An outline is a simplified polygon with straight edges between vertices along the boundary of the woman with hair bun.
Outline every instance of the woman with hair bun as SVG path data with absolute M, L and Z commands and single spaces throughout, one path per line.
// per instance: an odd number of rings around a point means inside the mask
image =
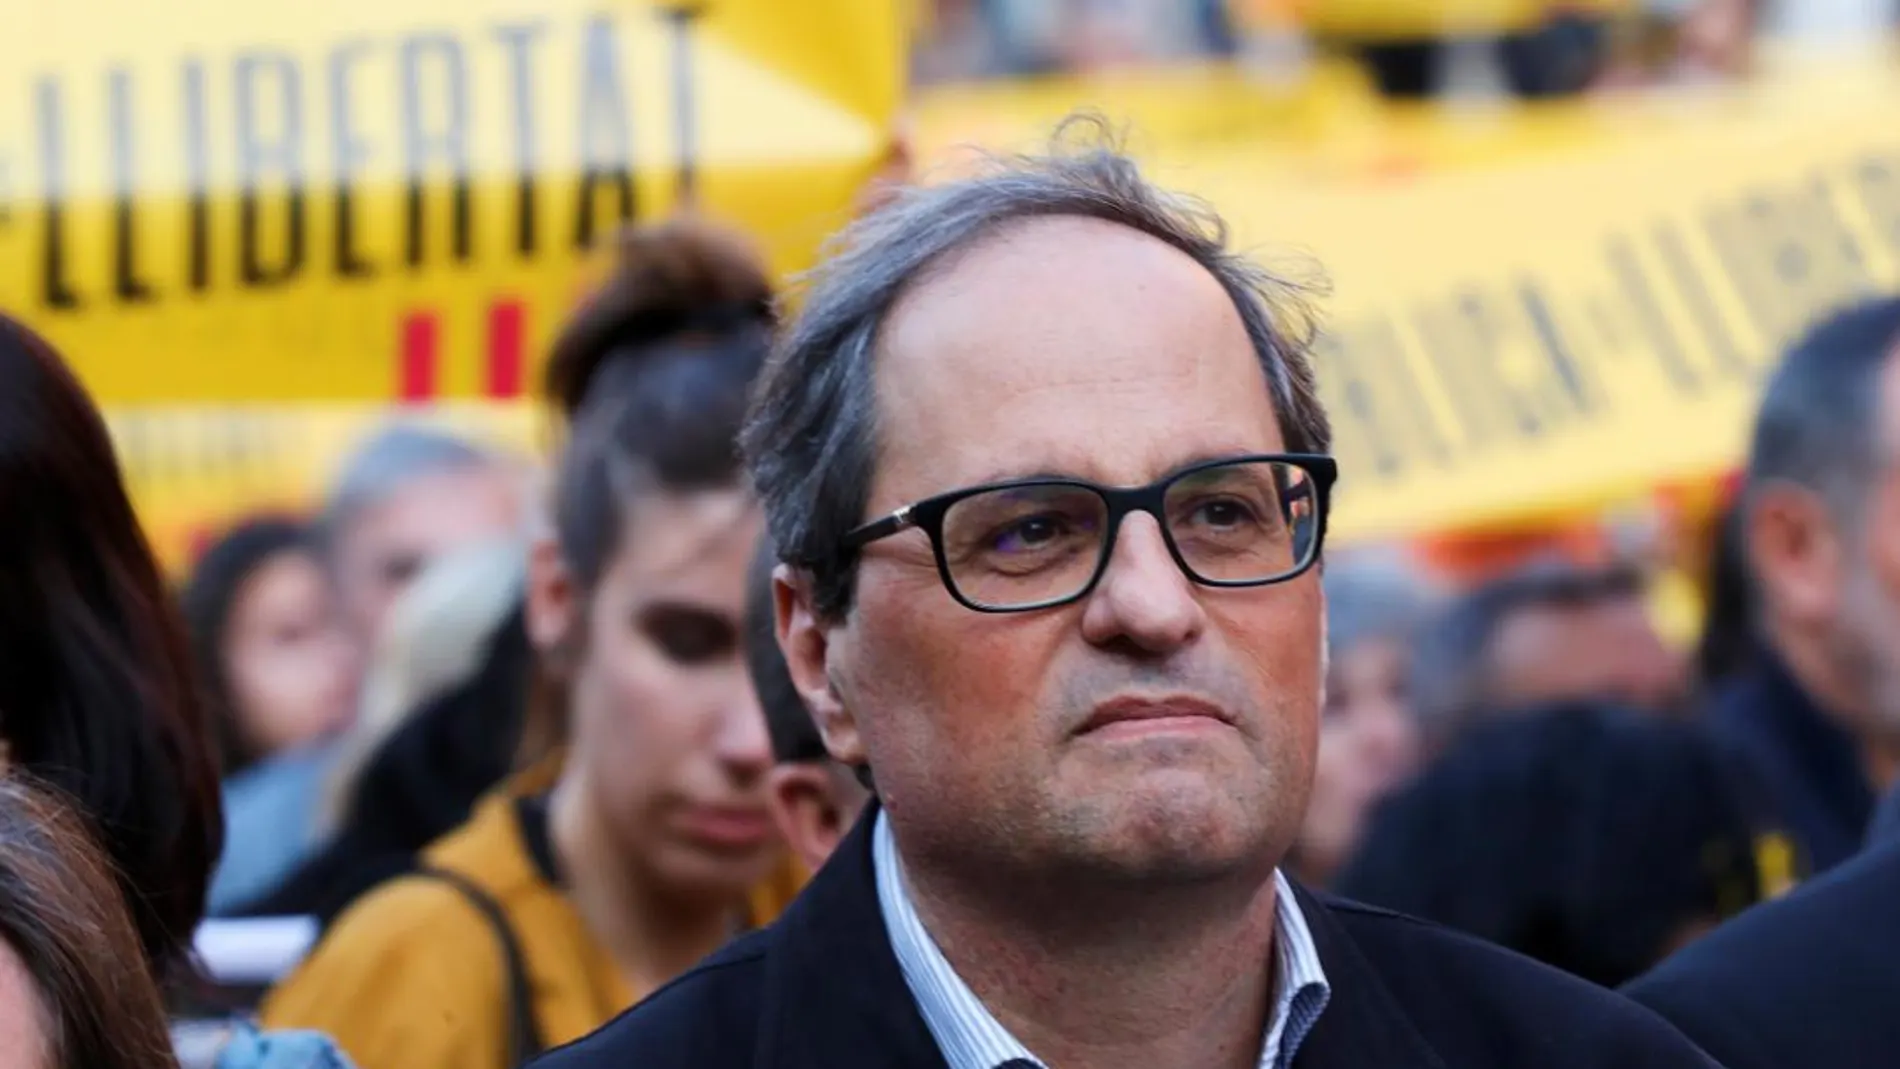
M 791 890 L 789 874 L 765 804 L 771 749 L 740 651 L 746 568 L 763 521 L 743 477 L 736 441 L 751 383 L 765 360 L 774 325 L 771 290 L 761 261 L 741 237 L 702 221 L 678 220 L 625 235 L 613 276 L 573 319 L 550 356 L 546 394 L 569 423 L 547 535 L 530 562 L 525 624 L 545 681 L 529 711 L 528 744 L 547 755 L 489 795 L 464 826 L 428 848 L 424 871 L 383 886 L 343 914 L 307 963 L 265 1004 L 267 1022 L 327 1030 L 364 1069 L 502 1069 L 594 1030 L 744 929 L 770 920 Z

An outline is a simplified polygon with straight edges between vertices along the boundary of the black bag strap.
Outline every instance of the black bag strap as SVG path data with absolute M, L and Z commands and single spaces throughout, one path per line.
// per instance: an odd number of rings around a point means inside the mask
M 440 881 L 453 888 L 483 915 L 490 925 L 503 954 L 508 1004 L 508 1038 L 509 1066 L 518 1067 L 543 1053 L 546 1048 L 534 1011 L 531 988 L 521 947 L 513 927 L 499 903 L 489 893 L 461 874 L 441 868 L 424 867 L 417 870 L 415 875 Z

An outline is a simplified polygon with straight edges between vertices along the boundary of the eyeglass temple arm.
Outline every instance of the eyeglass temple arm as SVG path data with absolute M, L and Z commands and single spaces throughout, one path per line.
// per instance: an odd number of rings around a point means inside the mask
M 872 542 L 892 536 L 916 525 L 916 521 L 913 515 L 913 506 L 905 506 L 882 518 L 868 523 L 847 535 L 846 543 L 851 548 L 857 548 Z

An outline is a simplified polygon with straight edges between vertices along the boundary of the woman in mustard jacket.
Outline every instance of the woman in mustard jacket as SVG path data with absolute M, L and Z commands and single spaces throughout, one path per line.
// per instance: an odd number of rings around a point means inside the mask
M 763 520 L 744 483 L 735 442 L 749 386 L 769 346 L 771 295 L 760 262 L 739 238 L 699 222 L 678 221 L 628 235 L 614 277 L 564 332 L 549 369 L 549 388 L 571 424 L 554 492 L 552 535 L 536 548 L 530 567 L 527 625 L 550 684 L 529 715 L 551 755 L 492 794 L 464 825 L 424 853 L 424 872 L 383 887 L 343 914 L 310 959 L 266 1000 L 267 1023 L 325 1030 L 365 1069 L 499 1069 L 593 1030 L 746 928 L 770 920 L 795 884 L 765 808 L 770 742 L 739 651 L 745 574 Z

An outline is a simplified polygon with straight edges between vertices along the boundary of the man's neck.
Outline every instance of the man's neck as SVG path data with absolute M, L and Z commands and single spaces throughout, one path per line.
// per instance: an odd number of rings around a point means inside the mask
M 730 903 L 678 902 L 640 879 L 582 784 L 566 777 L 555 789 L 549 803 L 550 839 L 567 885 L 567 894 L 588 930 L 606 951 L 635 998 L 643 997 L 718 948 L 731 934 L 735 918 Z
M 985 882 L 960 878 L 970 867 L 915 868 L 905 859 L 906 887 L 925 927 L 962 980 L 1011 1034 L 1052 1066 L 1092 1069 L 1148 1069 L 1161 1064 L 1241 1069 L 1256 1067 L 1274 994 L 1273 944 L 1277 903 L 1272 875 L 1232 883 L 1100 891 L 1101 881 L 1016 880 Z
M 1858 737 L 1870 717 L 1867 697 L 1854 686 L 1827 651 L 1825 638 L 1772 626 L 1769 630 L 1772 646 L 1783 667 L 1816 709 L 1829 720 Z

